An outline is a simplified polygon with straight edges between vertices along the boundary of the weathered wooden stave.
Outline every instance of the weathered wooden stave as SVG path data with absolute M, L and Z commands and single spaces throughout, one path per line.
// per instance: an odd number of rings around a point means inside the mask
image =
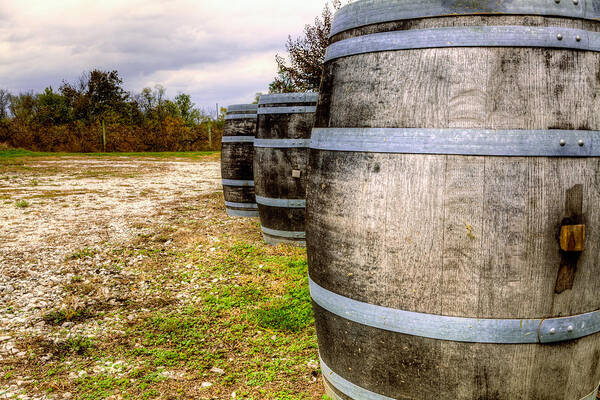
M 307 206 L 307 229 L 310 276 L 318 285 L 348 298 L 402 310 L 471 318 L 552 318 L 596 311 L 600 305 L 593 294 L 599 289 L 596 274 L 600 216 L 593 205 L 600 201 L 599 151 L 586 140 L 580 149 L 576 132 L 569 132 L 564 148 L 556 141 L 555 156 L 526 154 L 465 155 L 439 150 L 417 155 L 388 152 L 322 148 L 312 143 Z M 326 62 L 315 128 L 418 128 L 588 131 L 599 130 L 598 78 L 591 74 L 599 65 L 598 53 L 575 50 L 475 47 L 392 51 L 351 55 Z M 370 327 L 332 313 L 314 303 L 323 366 L 381 397 L 368 398 L 430 399 L 591 399 L 600 378 L 598 363 L 599 338 L 597 334 L 553 345 L 464 343 L 423 338 Z M 577 183 L 584 186 L 583 208 L 589 235 L 572 293 L 553 294 L 560 258 L 555 236 L 565 212 L 565 192 Z M 504 16 L 457 17 L 459 26 L 516 23 L 578 28 L 594 25 L 590 30 L 598 30 L 595 22 L 542 17 Z M 452 25 L 449 17 L 367 26 L 335 34 L 332 43 L 357 35 L 396 29 L 416 29 Z M 334 382 L 327 382 L 337 399 L 357 398 L 336 391 Z M 533 280 L 530 288 L 516 288 L 528 279 Z M 402 365 L 402 360 L 412 360 L 413 366 Z M 515 74 L 533 77 L 514 79 Z
M 255 202 L 253 163 L 254 150 L 253 146 L 257 123 L 257 105 L 234 105 L 229 107 L 226 116 L 226 121 L 222 144 L 221 165 L 224 195 L 227 213 L 233 217 L 258 217 L 258 207 Z
M 266 243 L 273 245 L 284 243 L 305 246 L 305 201 L 307 178 L 306 171 L 311 130 L 314 123 L 314 112 L 316 108 L 317 94 L 311 93 L 291 93 L 287 94 L 264 95 L 259 99 L 258 120 L 258 131 L 256 136 L 254 165 L 257 200 L 263 234 Z M 294 173 L 299 173 L 300 177 L 294 177 Z

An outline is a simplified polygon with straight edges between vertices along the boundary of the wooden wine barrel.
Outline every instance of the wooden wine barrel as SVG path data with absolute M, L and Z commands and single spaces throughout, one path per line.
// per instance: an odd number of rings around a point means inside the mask
M 340 10 L 334 19 L 311 145 L 307 199 L 307 245 L 311 286 L 323 374 L 332 397 L 339 399 L 595 400 L 600 376 L 600 89 L 600 2 L 587 0 L 482 2 L 456 1 L 359 0 Z
M 258 204 L 262 230 L 265 242 L 272 245 L 283 243 L 305 246 L 305 217 L 308 150 L 318 94 L 314 93 L 267 94 L 260 97 L 258 112 L 258 129 L 255 144 L 255 156 L 254 161 L 256 200 Z
M 234 217 L 258 217 L 258 207 L 255 199 L 253 170 L 254 142 L 257 124 L 257 104 L 245 104 L 229 106 L 226 115 L 226 120 L 222 142 L 221 166 L 224 197 L 228 215 Z

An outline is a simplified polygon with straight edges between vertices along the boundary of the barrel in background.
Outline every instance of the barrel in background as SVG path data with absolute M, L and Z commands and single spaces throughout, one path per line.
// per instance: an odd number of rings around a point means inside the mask
M 227 213 L 233 217 L 258 217 L 258 209 L 255 198 L 253 166 L 254 144 L 257 122 L 257 104 L 245 104 L 243 105 L 233 105 L 228 107 L 222 143 L 221 166 L 223 189 Z
M 362 0 L 345 7 L 334 19 L 311 146 L 307 200 L 307 240 L 311 289 L 324 377 L 332 395 L 341 399 L 455 399 L 534 400 L 595 399 L 600 375 L 599 263 L 600 237 L 600 81 L 599 25 L 593 1 L 486 2 L 485 10 L 464 2 Z M 560 246 L 564 232 L 586 245 L 583 252 L 566 251 Z M 585 236 L 575 237 L 585 225 Z
M 254 162 L 256 199 L 259 210 L 263 235 L 266 243 L 273 245 L 284 243 L 305 246 L 305 216 L 308 150 L 318 94 L 312 93 L 267 94 L 260 97 L 258 112 L 258 129 L 255 144 L 255 155 Z

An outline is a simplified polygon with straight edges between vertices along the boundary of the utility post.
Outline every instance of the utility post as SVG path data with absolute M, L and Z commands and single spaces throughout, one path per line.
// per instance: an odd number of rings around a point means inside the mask
M 103 118 L 102 120 L 102 132 L 103 148 L 103 152 L 106 153 L 106 137 L 105 122 Z

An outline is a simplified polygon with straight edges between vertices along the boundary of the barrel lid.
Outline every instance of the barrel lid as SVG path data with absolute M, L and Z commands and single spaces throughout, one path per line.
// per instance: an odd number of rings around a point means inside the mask
M 312 92 L 305 92 L 303 93 L 293 93 L 271 94 L 264 95 L 260 96 L 259 101 L 259 105 L 276 104 L 284 104 L 307 103 L 317 103 L 319 94 Z
M 600 0 L 579 0 L 567 1 L 545 0 L 515 0 L 511 1 L 481 0 L 477 1 L 451 0 L 358 0 L 343 7 L 336 13 L 332 22 L 331 36 L 352 29 L 369 25 L 401 20 L 448 16 L 467 15 L 528 15 L 564 17 L 593 20 L 600 20 Z
M 258 108 L 258 104 L 238 104 L 236 105 L 232 105 L 228 106 L 227 111 L 227 113 L 251 112 L 256 112 Z

